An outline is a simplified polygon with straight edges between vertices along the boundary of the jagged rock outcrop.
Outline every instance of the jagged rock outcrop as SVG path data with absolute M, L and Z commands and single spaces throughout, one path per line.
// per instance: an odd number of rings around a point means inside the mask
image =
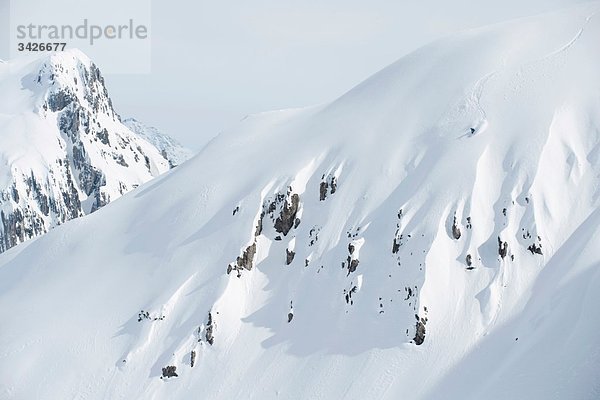
M 498 252 L 499 256 L 503 259 L 507 256 L 508 252 L 508 244 L 507 242 L 503 242 L 499 236 L 498 238 Z
M 243 251 L 242 255 L 238 256 L 236 262 L 229 264 L 227 270 L 227 274 L 230 274 L 233 270 L 237 271 L 237 276 L 241 278 L 241 271 L 245 269 L 249 271 L 253 268 L 254 263 L 254 259 L 256 252 L 257 246 L 256 241 Z
M 452 228 L 452 237 L 456 240 L 460 239 L 461 235 L 461 231 L 457 224 L 457 221 L 456 216 L 454 216 Z
M 211 345 L 215 344 L 214 343 L 214 334 L 216 329 L 216 325 L 214 321 L 213 320 L 212 312 L 208 312 L 208 318 L 206 326 L 205 334 L 205 338 L 207 342 Z
M 299 227 L 301 221 L 298 216 L 302 207 L 299 194 L 293 192 L 293 188 L 289 186 L 286 193 L 277 193 L 271 198 L 267 198 L 263 203 L 262 210 L 258 219 L 255 231 L 255 237 L 265 233 L 265 227 L 271 232 L 267 234 L 273 237 L 274 240 L 281 240 L 281 234 L 286 237 L 291 230 Z M 265 219 L 270 219 L 273 229 L 265 226 Z
M 161 379 L 164 378 L 178 377 L 178 375 L 176 372 L 176 366 L 167 366 L 162 368 L 162 374 Z
M 288 323 L 292 322 L 292 321 L 294 317 L 294 312 L 293 303 L 291 300 L 290 305 L 290 309 L 287 316 L 288 317 L 287 320 Z
M 299 220 L 296 219 L 299 203 L 299 196 L 296 194 L 292 194 L 290 198 L 285 200 L 283 207 L 279 216 L 276 220 L 274 226 L 276 231 L 283 234 L 285 237 L 294 225 L 298 226 Z
M 417 319 L 415 330 L 415 335 L 413 339 L 414 343 L 417 345 L 422 345 L 424 342 L 426 333 L 426 329 L 427 317 L 419 317 L 419 315 L 415 315 L 416 321 Z
M 336 176 L 331 176 L 333 175 L 327 176 L 323 175 L 322 177 L 323 181 L 320 184 L 320 201 L 325 201 L 329 193 L 332 195 L 336 193 L 337 187 L 337 180 Z
M 287 249 L 286 250 L 286 265 L 290 265 L 293 261 L 295 256 L 295 252 L 291 250 Z
M 190 367 L 193 368 L 195 364 L 196 356 L 196 351 L 194 350 L 192 350 L 190 354 Z
M 528 246 L 528 248 L 527 249 L 533 254 L 543 255 L 542 248 L 541 244 L 537 245 L 536 243 L 531 244 L 533 245 Z
M 348 272 L 347 273 L 348 277 L 352 273 L 356 271 L 360 263 L 359 256 L 358 252 L 360 248 L 364 243 L 364 239 L 358 239 L 348 244 L 348 255 L 345 262 L 342 262 L 342 268 L 346 268 Z

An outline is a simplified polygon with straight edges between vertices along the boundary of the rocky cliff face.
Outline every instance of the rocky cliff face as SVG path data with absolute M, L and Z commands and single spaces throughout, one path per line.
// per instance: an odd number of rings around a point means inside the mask
M 134 133 L 123 124 L 114 109 L 99 68 L 80 52 L 72 51 L 53 55 L 42 60 L 9 62 L 0 68 L 0 87 L 2 91 L 0 102 L 0 204 L 0 252 L 46 232 L 54 226 L 95 211 L 132 189 L 169 169 L 169 162 L 158 149 Z

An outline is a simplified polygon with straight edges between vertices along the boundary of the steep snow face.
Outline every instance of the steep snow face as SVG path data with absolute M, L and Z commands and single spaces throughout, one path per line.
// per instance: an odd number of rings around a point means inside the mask
M 130 130 L 150 143 L 160 151 L 163 157 L 169 161 L 171 167 L 177 166 L 191 158 L 193 154 L 192 151 L 182 146 L 178 141 L 162 132 L 156 128 L 145 124 L 133 118 L 127 118 L 122 121 Z
M 62 226 L 39 239 L 0 255 L 0 392 L 4 398 L 85 398 L 222 399 L 330 399 L 467 398 L 478 399 L 597 398 L 600 393 L 600 318 L 595 310 L 600 300 L 600 56 L 600 3 L 591 3 L 578 9 L 466 33 L 434 44 L 404 58 L 330 104 L 307 109 L 272 112 L 246 118 L 236 129 L 215 139 L 195 158 L 97 213 Z
M 69 51 L 41 59 L 23 59 L 0 65 L 0 252 L 26 240 L 46 232 L 52 227 L 96 210 L 135 187 L 169 169 L 168 163 L 156 148 L 124 126 L 115 112 L 99 70 L 86 56 L 77 51 Z

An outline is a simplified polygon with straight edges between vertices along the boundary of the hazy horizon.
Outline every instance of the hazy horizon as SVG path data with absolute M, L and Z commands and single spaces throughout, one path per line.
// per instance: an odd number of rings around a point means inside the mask
M 230 4 L 201 1 L 191 5 L 182 0 L 176 0 L 166 3 L 152 1 L 152 70 L 151 74 L 125 75 L 105 74 L 108 87 L 117 110 L 123 117 L 134 117 L 171 135 L 196 151 L 211 138 L 246 115 L 269 110 L 308 106 L 330 101 L 402 56 L 431 41 L 455 32 L 515 18 L 544 12 L 585 1 L 579 0 L 530 0 L 523 2 L 512 0 L 499 4 L 490 0 L 481 2 L 462 0 L 455 2 L 392 3 L 382 0 L 362 4 L 356 0 L 323 4 L 313 1 L 300 4 L 289 1 L 262 0 L 248 4 Z M 3 25 L 8 26 L 8 0 L 0 0 L 0 13 Z M 8 58 L 7 33 L 5 29 L 1 36 L 0 58 Z

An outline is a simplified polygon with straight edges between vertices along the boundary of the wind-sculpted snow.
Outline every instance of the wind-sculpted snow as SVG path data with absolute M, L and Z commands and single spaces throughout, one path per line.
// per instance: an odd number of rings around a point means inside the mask
M 52 227 L 94 211 L 125 193 L 168 169 L 168 163 L 156 148 L 134 134 L 120 122 L 119 116 L 115 112 L 99 69 L 80 52 L 72 51 L 34 60 L 22 59 L 0 66 L 0 204 L 0 252 L 46 232 Z
M 600 18 L 593 16 L 600 4 L 590 3 L 580 8 L 465 33 L 430 45 L 393 64 L 330 104 L 299 110 L 277 111 L 248 117 L 234 129 L 217 137 L 195 158 L 88 217 L 71 222 L 36 240 L 0 255 L 0 392 L 5 398 L 172 399 L 338 399 L 458 398 L 479 399 L 597 398 L 600 393 L 599 315 L 595 310 L 600 300 L 600 73 Z

